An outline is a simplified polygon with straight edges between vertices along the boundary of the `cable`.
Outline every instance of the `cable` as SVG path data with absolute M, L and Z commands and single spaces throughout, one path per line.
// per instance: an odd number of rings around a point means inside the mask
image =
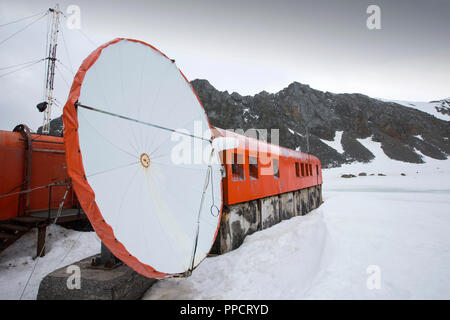
M 57 266 L 63 265 L 62 264 L 72 250 L 73 249 L 80 239 L 80 238 L 83 233 L 82 231 L 79 231 L 79 233 L 76 240 L 72 243 L 72 245 L 68 251 L 66 251 L 66 253 L 60 261 Z M 56 270 L 58 267 L 55 268 L 55 269 Z
M 85 38 L 87 40 L 96 48 L 98 47 L 98 45 L 82 31 L 81 28 L 76 30 L 79 31 Z M 61 12 L 63 17 L 67 19 L 67 16 L 62 12 Z
M 188 136 L 194 138 L 210 142 L 211 144 L 212 140 L 211 139 L 207 139 L 199 136 L 197 136 L 177 130 L 165 127 L 155 124 L 148 122 L 146 122 L 135 119 L 125 116 L 113 113 L 103 110 L 88 106 L 80 104 L 81 103 L 75 103 L 76 108 L 77 107 L 81 107 L 85 109 L 97 112 L 127 120 L 131 121 L 145 125 L 172 132 Z
M 134 161 L 134 162 L 117 167 L 109 169 L 104 170 L 87 175 L 86 178 L 87 178 L 101 174 L 105 173 L 119 169 L 122 169 L 133 165 L 138 164 L 141 162 L 139 161 Z
M 64 64 L 58 59 L 56 59 L 56 62 L 60 63 L 61 65 L 62 66 L 68 71 L 72 73 L 73 76 L 74 74 L 75 73 L 71 70 L 73 69 L 71 69 Z
M 14 187 L 8 191 L 0 195 L 0 197 L 3 196 L 5 196 L 9 194 L 16 189 L 22 186 L 27 182 L 25 181 L 20 184 Z
M 43 59 L 36 59 L 26 62 L 10 66 L 5 67 L 1 67 L 0 70 L 4 70 L 13 68 L 21 66 L 35 62 L 42 60 Z
M 54 103 L 59 107 L 60 107 L 62 110 L 64 106 L 65 105 L 58 100 L 59 99 L 53 98 L 53 99 Z
M 41 59 L 37 61 L 24 66 L 21 68 L 5 73 L 0 75 L 0 79 L 1 78 L 8 75 L 24 69 L 32 66 L 42 61 L 47 60 L 45 59 Z
M 65 38 L 64 35 L 62 27 L 61 30 L 60 28 L 61 32 L 61 33 L 65 50 L 69 63 L 71 73 L 74 74 L 72 64 L 69 53 L 68 48 L 66 44 Z M 60 63 L 62 64 L 61 61 Z
M 12 24 L 28 19 L 34 17 L 43 13 L 47 11 L 42 12 L 42 11 L 38 13 L 33 15 L 29 16 L 13 21 L 9 22 L 10 23 L 1 24 L 0 27 L 2 27 Z
M 53 105 L 54 105 L 62 109 L 62 108 L 60 104 L 60 103 L 57 102 L 55 98 L 53 98 Z
M 50 28 L 50 20 L 52 19 L 47 19 L 47 25 L 46 40 L 46 44 L 44 54 L 44 56 L 48 56 L 49 54 L 48 50 L 49 46 Z M 43 91 L 42 100 L 45 101 L 46 99 L 46 90 L 47 80 L 47 76 L 46 72 L 44 72 L 43 85 Z
M 96 49 L 98 46 L 99 45 L 96 45 L 84 32 L 80 29 L 76 29 L 92 44 Z
M 198 240 L 199 236 L 200 222 L 201 214 L 208 186 L 210 182 L 210 177 L 211 179 L 212 175 L 210 176 L 212 169 L 212 163 L 214 152 L 214 148 L 212 148 L 209 160 L 209 164 L 207 174 L 205 180 L 204 186 L 199 209 L 197 219 L 197 224 L 195 240 L 193 250 L 191 261 L 191 266 L 189 270 L 187 271 L 186 275 L 189 277 L 194 269 L 196 250 L 197 252 Z M 211 206 L 210 210 L 211 212 L 212 208 Z
M 70 89 L 70 85 L 69 84 L 66 80 L 62 74 L 62 73 L 58 66 L 56 66 L 56 71 L 57 69 L 58 73 L 65 83 L 68 88 Z
M 25 190 L 23 190 L 16 192 L 12 193 L 8 193 L 0 195 L 0 199 L 4 198 L 4 197 L 16 195 L 25 193 L 29 193 L 33 191 L 42 189 L 47 188 L 51 186 L 56 186 L 61 185 L 67 182 L 66 180 L 63 180 L 58 182 L 40 186 Z
M 28 24 L 24 27 L 11 35 L 5 39 L 0 42 L 0 46 L 1 45 L 5 42 L 11 38 L 24 30 L 41 19 L 47 15 L 48 14 L 48 10 L 46 13 L 37 19 L 33 20 L 32 22 Z
M 220 210 L 215 203 L 214 187 L 213 176 L 213 170 L 210 170 L 210 174 L 211 174 L 210 178 L 211 184 L 211 194 L 212 204 L 210 208 L 210 212 L 213 217 L 218 217 L 219 213 L 220 215 Z M 215 209 L 217 210 L 217 214 L 215 214 L 213 213 L 213 209 Z M 214 149 L 213 150 L 214 152 Z
M 24 287 L 18 300 L 22 300 L 22 298 L 35 270 L 37 265 L 40 260 L 39 259 L 44 251 L 47 243 L 47 241 L 44 241 L 43 247 L 36 258 L 36 262 L 33 267 L 31 272 Z M 56 216 L 53 222 L 48 226 L 50 227 L 56 224 L 57 221 L 61 214 L 63 206 L 70 188 L 70 184 L 67 188 L 62 200 L 59 206 L 57 215 Z

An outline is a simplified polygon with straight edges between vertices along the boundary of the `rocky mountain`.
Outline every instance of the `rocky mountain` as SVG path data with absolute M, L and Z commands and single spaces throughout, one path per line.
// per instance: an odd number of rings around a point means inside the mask
M 63 134 L 63 122 L 62 117 L 58 117 L 50 121 L 50 132 L 49 134 L 53 136 L 62 136 Z M 42 133 L 42 126 L 40 126 L 37 131 L 38 135 Z
M 360 94 L 337 94 L 316 90 L 296 81 L 277 93 L 272 94 L 264 91 L 253 96 L 242 96 L 236 92 L 218 91 L 206 80 L 197 80 L 191 82 L 204 106 L 212 125 L 226 129 L 239 129 L 247 130 L 252 128 L 263 129 L 279 129 L 279 141 L 282 146 L 306 152 L 309 139 L 309 152 L 319 157 L 325 167 L 332 167 L 356 161 L 365 162 L 372 160 L 375 156 L 358 140 L 371 137 L 373 141 L 380 142 L 384 153 L 391 158 L 404 162 L 423 163 L 423 155 L 437 159 L 446 159 L 450 154 L 450 121 L 441 119 L 408 105 L 376 99 Z M 51 134 L 60 135 L 62 126 L 61 118 L 52 120 Z M 340 148 L 330 147 L 336 138 Z
M 309 151 L 321 160 L 324 166 L 331 167 L 355 161 L 368 162 L 375 156 L 357 140 L 372 137 L 373 141 L 380 142 L 383 150 L 390 158 L 406 162 L 423 163 L 422 154 L 437 159 L 446 159 L 450 152 L 450 122 L 435 117 L 415 108 L 371 98 L 361 94 L 337 94 L 315 90 L 306 85 L 296 82 L 274 94 L 262 92 L 253 96 L 242 96 L 235 92 L 231 93 L 218 91 L 206 80 L 195 80 L 191 82 L 206 110 L 212 124 L 225 129 L 232 128 L 241 128 L 245 130 L 252 128 L 280 128 L 280 145 L 294 149 L 299 148 L 303 151 L 307 151 L 306 133 L 309 132 Z M 328 141 L 334 141 L 337 132 L 343 132 L 341 138 L 343 153 L 329 146 Z

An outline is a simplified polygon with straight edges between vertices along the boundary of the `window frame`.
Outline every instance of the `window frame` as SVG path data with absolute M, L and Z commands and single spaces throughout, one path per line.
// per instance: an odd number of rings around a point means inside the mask
M 248 161 L 249 175 L 249 179 L 252 180 L 258 180 L 260 175 L 259 174 L 259 162 L 258 155 L 255 156 L 253 155 L 248 154 L 247 157 Z M 251 158 L 255 159 L 256 161 L 256 163 L 252 163 Z M 256 168 L 252 170 L 252 167 Z M 254 174 L 255 172 L 256 169 L 256 175 Z M 253 175 L 252 173 L 253 171 Z
M 279 159 L 277 159 L 273 158 L 272 161 L 273 174 L 274 178 L 279 179 L 280 177 L 280 172 Z M 275 171 L 275 162 L 277 165 L 277 171 Z
M 245 157 L 243 154 L 236 151 L 233 151 L 232 157 L 231 172 L 231 176 L 233 181 L 245 181 L 245 170 L 244 163 Z M 242 163 L 238 163 L 240 158 L 243 160 Z

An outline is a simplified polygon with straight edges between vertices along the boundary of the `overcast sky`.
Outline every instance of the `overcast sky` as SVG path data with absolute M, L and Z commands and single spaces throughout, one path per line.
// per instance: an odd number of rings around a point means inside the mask
M 66 67 L 60 66 L 56 76 L 56 98 L 64 105 L 73 76 L 69 69 L 77 70 L 81 62 L 95 47 L 116 37 L 135 38 L 150 43 L 175 60 L 178 66 L 190 80 L 198 78 L 208 79 L 217 89 L 244 94 L 254 94 L 263 90 L 275 92 L 296 81 L 307 84 L 316 89 L 338 93 L 357 92 L 376 97 L 401 100 L 426 101 L 450 97 L 450 0 L 395 0 L 371 1 L 359 0 L 237 1 L 92 1 L 72 1 L 58 1 L 64 12 L 71 3 L 81 8 L 81 31 L 67 29 L 66 20 L 62 18 L 62 33 L 59 37 L 58 57 Z M 0 71 L 0 129 L 11 130 L 16 124 L 26 123 L 35 131 L 43 120 L 34 106 L 43 99 L 44 62 L 7 76 L 1 76 L 11 69 Z M 0 45 L 0 68 L 44 57 L 47 22 L 46 17 Z M 54 7 L 55 1 L 39 1 L 1 0 L 0 5 L 0 25 Z M 367 8 L 372 3 L 381 8 L 381 30 L 369 30 L 366 25 Z M 0 42 L 35 19 L 31 19 L 0 27 Z M 61 114 L 61 109 L 54 107 L 53 118 Z

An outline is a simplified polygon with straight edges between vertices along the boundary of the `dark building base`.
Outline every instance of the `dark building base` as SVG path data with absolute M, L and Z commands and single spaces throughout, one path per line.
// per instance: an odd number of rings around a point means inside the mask
M 217 238 L 211 251 L 212 254 L 222 254 L 238 248 L 243 242 L 245 237 L 257 231 L 268 228 L 284 220 L 297 216 L 305 215 L 322 204 L 322 186 L 318 185 L 312 187 L 272 196 L 241 203 L 225 206 L 224 207 Z

